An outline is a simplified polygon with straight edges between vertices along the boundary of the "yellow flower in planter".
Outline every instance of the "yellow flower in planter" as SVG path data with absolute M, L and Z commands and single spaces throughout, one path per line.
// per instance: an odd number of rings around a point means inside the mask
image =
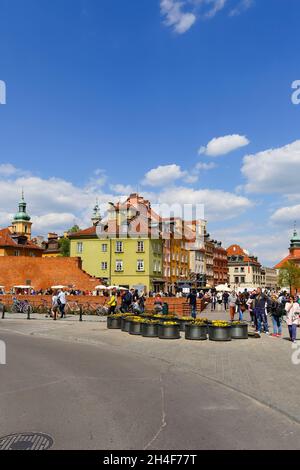
M 179 319 L 185 321 L 193 321 L 193 317 L 189 316 L 182 316 L 184 317 L 180 317 Z
M 219 327 L 226 327 L 231 326 L 231 323 L 226 322 L 228 321 L 217 320 L 216 321 L 212 321 L 212 326 Z
M 164 322 L 163 325 L 164 326 L 178 325 L 179 327 L 179 323 L 178 322 L 166 321 L 168 322 Z

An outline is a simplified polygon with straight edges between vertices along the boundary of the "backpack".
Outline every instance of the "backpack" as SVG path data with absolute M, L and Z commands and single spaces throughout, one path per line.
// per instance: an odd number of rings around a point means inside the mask
M 59 297 L 57 299 L 57 305 L 60 306 L 61 305 L 61 301 Z

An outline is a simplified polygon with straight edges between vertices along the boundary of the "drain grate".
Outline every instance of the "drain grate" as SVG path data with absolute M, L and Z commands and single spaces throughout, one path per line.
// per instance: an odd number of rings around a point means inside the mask
M 18 433 L 5 436 L 0 438 L 0 450 L 46 450 L 51 448 L 54 442 L 51 436 L 41 433 Z

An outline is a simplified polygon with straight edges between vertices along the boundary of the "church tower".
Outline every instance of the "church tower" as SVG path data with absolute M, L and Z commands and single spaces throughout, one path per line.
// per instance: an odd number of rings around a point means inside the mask
M 22 194 L 21 199 L 19 203 L 19 208 L 17 213 L 16 213 L 12 222 L 11 231 L 16 234 L 26 236 L 30 241 L 31 237 L 31 228 L 32 226 L 31 217 L 27 214 L 26 209 L 27 204 L 26 203 L 24 199 L 24 193 L 22 190 Z
M 98 224 L 102 219 L 100 211 L 100 209 L 99 204 L 97 199 L 93 212 L 93 215 L 91 219 L 94 226 L 97 226 Z

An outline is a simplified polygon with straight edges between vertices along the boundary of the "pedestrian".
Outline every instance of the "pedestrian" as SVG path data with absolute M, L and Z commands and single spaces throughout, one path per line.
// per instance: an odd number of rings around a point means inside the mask
M 253 300 L 252 296 L 249 296 L 248 300 L 246 302 L 250 317 L 250 322 L 253 327 L 255 324 L 255 316 L 253 310 Z
M 145 308 L 145 296 L 144 292 L 141 292 L 140 297 L 139 295 L 138 303 L 142 314 L 143 312 L 144 314 Z
M 297 329 L 297 327 L 299 324 L 300 307 L 296 300 L 293 296 L 290 296 L 285 306 L 286 316 L 286 320 L 288 327 L 290 338 L 290 340 L 294 343 L 296 343 Z
M 2 299 L 0 299 L 0 314 L 2 318 L 4 318 L 5 312 L 6 311 L 4 303 L 3 304 Z
M 66 299 L 66 295 L 64 291 L 65 290 L 60 290 L 57 298 L 57 302 L 59 307 L 59 310 L 61 314 L 61 319 L 65 317 L 65 313 Z
M 107 303 L 108 307 L 109 306 L 108 310 L 108 314 L 114 314 L 116 309 L 117 303 L 116 291 L 114 289 L 111 293 L 111 295 L 109 301 Z
M 160 293 L 157 293 L 154 300 L 154 309 L 155 313 L 161 313 L 163 309 L 162 301 Z
M 189 294 L 187 297 L 187 302 L 189 302 L 191 311 L 191 316 L 195 319 L 196 319 L 197 313 L 197 294 L 195 289 L 193 289 Z
M 59 308 L 58 303 L 58 297 L 57 293 L 54 293 L 52 297 L 51 312 L 51 316 L 52 316 L 54 320 L 56 320 L 57 312 Z
M 216 309 L 217 300 L 217 296 L 215 290 L 212 290 L 211 293 L 211 311 L 215 311 Z
M 236 311 L 236 305 L 237 297 L 235 291 L 232 291 L 228 298 L 229 306 L 230 317 L 231 321 L 234 321 L 234 319 Z
M 282 333 L 282 318 L 285 313 L 285 309 L 283 304 L 278 302 L 278 299 L 273 295 L 271 299 L 270 312 L 272 320 L 273 326 L 273 331 L 272 336 L 275 337 L 281 337 Z
M 264 329 L 265 335 L 269 335 L 269 329 L 267 315 L 267 309 L 269 308 L 270 304 L 271 303 L 269 298 L 267 297 L 265 293 L 263 293 L 261 288 L 259 287 L 257 290 L 257 294 L 254 300 L 254 312 L 256 317 L 257 325 L 257 329 L 256 333 L 260 335 L 262 331 L 262 326 Z
M 228 307 L 228 305 L 229 293 L 226 291 L 224 292 L 222 297 L 224 306 L 224 310 L 227 311 Z
M 221 308 L 222 304 L 222 293 L 220 292 L 219 291 L 216 295 L 217 299 L 217 303 L 219 307 L 220 311 L 222 307 Z
M 122 302 L 121 307 L 122 312 L 125 313 L 129 312 L 130 307 L 132 303 L 133 297 L 132 292 L 128 290 L 124 293 L 124 294 L 122 298 Z

